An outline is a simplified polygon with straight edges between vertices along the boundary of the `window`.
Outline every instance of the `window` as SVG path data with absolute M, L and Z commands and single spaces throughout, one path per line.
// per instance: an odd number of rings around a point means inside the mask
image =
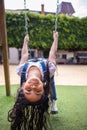
M 67 55 L 66 54 L 62 54 L 62 59 L 66 59 L 67 57 Z

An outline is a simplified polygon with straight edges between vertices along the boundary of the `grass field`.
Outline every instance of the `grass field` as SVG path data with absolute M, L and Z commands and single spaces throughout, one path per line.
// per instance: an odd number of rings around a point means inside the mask
M 87 130 L 87 86 L 57 86 L 57 92 L 58 98 L 57 103 L 59 111 L 60 112 L 56 115 L 51 115 L 51 119 L 53 130 Z M 10 97 L 6 97 L 5 88 L 4 86 L 0 86 L 0 130 L 10 130 L 8 121 L 7 120 L 7 115 L 8 111 L 11 107 L 14 102 L 17 88 L 17 85 L 13 85 L 11 88 L 11 95 Z

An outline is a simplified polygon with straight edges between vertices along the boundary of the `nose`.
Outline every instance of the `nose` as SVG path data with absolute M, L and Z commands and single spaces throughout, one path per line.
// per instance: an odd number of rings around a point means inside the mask
M 33 89 L 37 87 L 34 85 L 31 86 L 32 90 Z

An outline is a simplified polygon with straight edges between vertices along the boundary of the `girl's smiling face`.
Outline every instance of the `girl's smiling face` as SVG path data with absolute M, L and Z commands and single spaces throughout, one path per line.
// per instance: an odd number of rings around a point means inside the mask
M 41 80 L 37 77 L 34 76 L 30 78 L 24 83 L 22 88 L 26 99 L 30 101 L 31 102 L 36 102 L 40 100 L 44 92 L 43 84 Z

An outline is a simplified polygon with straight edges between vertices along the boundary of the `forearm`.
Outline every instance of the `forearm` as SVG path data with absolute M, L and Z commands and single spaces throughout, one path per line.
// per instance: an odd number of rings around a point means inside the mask
M 27 34 L 24 39 L 24 41 L 21 54 L 21 59 L 20 64 L 22 64 L 28 60 L 28 46 L 29 38 Z
M 27 57 L 28 53 L 28 43 L 24 41 L 22 49 L 21 56 L 26 55 Z
M 58 32 L 53 32 L 53 36 L 54 40 L 50 50 L 49 56 L 49 60 L 55 64 L 56 64 L 56 56 L 58 45 Z
M 50 50 L 50 53 L 52 53 L 52 55 L 56 56 L 56 54 L 58 46 L 58 39 L 54 39 L 53 43 Z

